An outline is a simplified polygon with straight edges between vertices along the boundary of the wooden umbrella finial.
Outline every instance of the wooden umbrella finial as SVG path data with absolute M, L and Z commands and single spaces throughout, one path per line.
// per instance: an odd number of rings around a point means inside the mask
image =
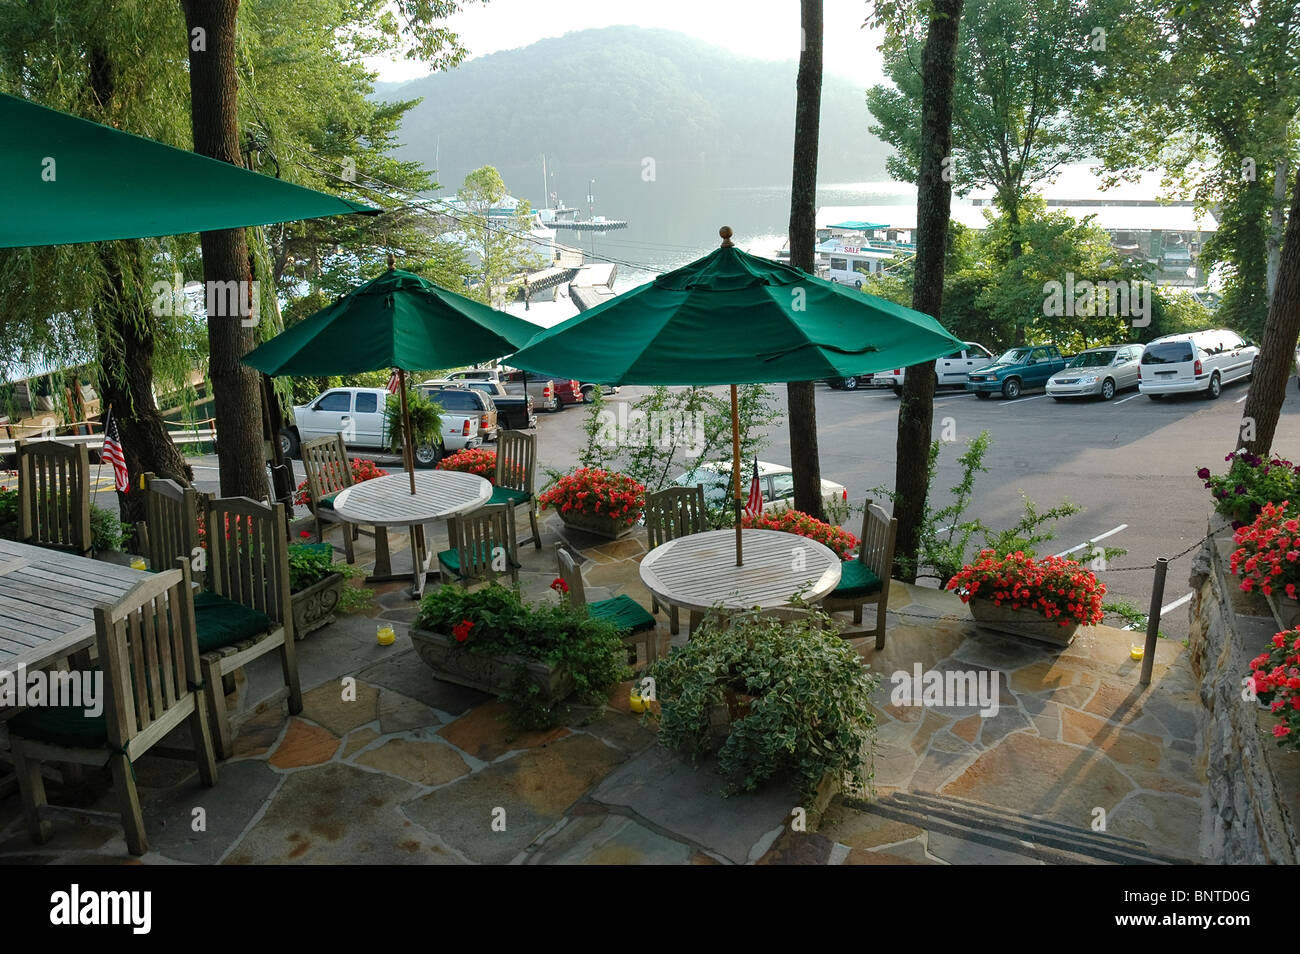
M 722 239 L 721 248 L 727 248 L 734 247 L 731 239 L 733 232 L 729 226 L 724 226 L 719 229 L 719 234 Z
M 387 255 L 387 265 L 389 270 L 394 270 L 396 262 L 395 255 L 390 252 Z

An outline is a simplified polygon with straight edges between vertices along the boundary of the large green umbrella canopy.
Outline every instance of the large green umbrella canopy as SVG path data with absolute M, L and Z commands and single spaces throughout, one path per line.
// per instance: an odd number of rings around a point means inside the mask
M 964 346 L 931 316 L 845 286 L 820 279 L 792 266 L 751 255 L 726 243 L 712 253 L 540 333 L 511 359 L 514 366 L 557 376 L 614 385 L 711 385 L 797 381 L 851 376 L 927 362 Z
M 512 357 L 512 365 L 532 371 L 613 385 L 732 385 L 733 481 L 737 519 L 737 564 L 741 562 L 740 512 L 741 494 L 736 384 L 799 381 L 864 374 L 931 361 L 964 345 L 928 315 L 811 275 L 792 266 L 748 254 L 732 245 L 730 228 L 722 228 L 723 245 L 710 254 L 542 332 Z
M 405 453 L 408 470 L 413 464 L 409 415 L 406 408 L 405 372 L 453 367 L 494 358 L 514 351 L 537 334 L 538 326 L 447 290 L 415 274 L 391 267 L 387 271 L 249 352 L 242 361 L 267 375 L 316 376 L 351 374 L 390 368 L 398 369 L 403 415 Z M 411 493 L 416 491 L 411 473 Z
M 0 183 L 4 183 L 4 212 L 0 220 L 0 247 L 42 246 L 191 233 L 379 210 L 54 110 L 21 98 L 0 93 L 0 126 L 5 132 L 0 148 Z
M 540 331 L 536 325 L 447 290 L 413 273 L 392 268 L 249 352 L 243 362 L 269 375 L 317 376 L 349 374 L 391 368 L 409 371 L 454 367 L 501 356 L 516 350 Z

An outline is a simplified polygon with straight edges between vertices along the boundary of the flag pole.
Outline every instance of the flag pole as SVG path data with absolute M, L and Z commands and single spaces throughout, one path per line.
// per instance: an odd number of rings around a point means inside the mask
M 742 509 L 740 463 L 740 437 L 738 407 L 738 388 L 733 383 L 730 387 L 733 454 L 733 486 L 734 494 L 736 566 L 743 566 L 742 523 Z

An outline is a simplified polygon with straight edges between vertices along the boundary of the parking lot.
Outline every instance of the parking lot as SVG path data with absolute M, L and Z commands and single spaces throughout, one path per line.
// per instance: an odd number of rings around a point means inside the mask
M 1090 400 L 1058 402 L 1037 391 L 1011 401 L 998 398 L 982 402 L 963 392 L 942 389 L 935 397 L 934 436 L 956 439 L 943 449 L 933 499 L 941 507 L 958 475 L 956 459 L 969 439 L 986 429 L 992 437 L 984 474 L 978 475 L 971 514 L 1000 529 L 1016 520 L 1022 511 L 1022 492 L 1043 508 L 1067 499 L 1084 509 L 1057 524 L 1058 539 L 1043 554 L 1081 548 L 1088 540 L 1128 550 L 1099 574 L 1112 597 L 1148 607 L 1153 571 L 1123 569 L 1152 566 L 1158 557 L 1177 555 L 1204 536 L 1210 499 L 1194 472 L 1202 465 L 1219 472 L 1234 444 L 1249 383 L 1228 386 L 1216 402 L 1192 395 L 1153 401 L 1135 391 L 1122 392 L 1109 402 Z M 889 390 L 834 391 L 819 383 L 817 393 L 819 445 L 823 477 L 844 484 L 857 505 L 873 486 L 893 486 L 898 398 Z M 540 466 L 568 470 L 584 442 L 585 407 L 571 407 L 559 413 L 538 415 Z M 1163 632 L 1170 637 L 1183 639 L 1187 630 L 1188 575 L 1191 554 L 1171 563 L 1164 598 Z M 1300 392 L 1290 386 L 1274 445 L 1282 455 L 1300 456 Z M 789 464 L 789 430 L 784 420 L 770 431 L 770 445 L 760 453 L 764 460 Z M 194 459 L 198 488 L 217 490 L 215 457 Z M 609 402 L 634 402 L 647 389 L 627 386 Z M 398 458 L 365 454 L 393 466 Z M 784 406 L 784 387 L 776 386 L 780 406 Z

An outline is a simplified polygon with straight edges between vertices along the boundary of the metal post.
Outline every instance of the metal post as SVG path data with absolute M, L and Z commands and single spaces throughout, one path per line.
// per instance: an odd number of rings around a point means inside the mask
M 1159 630 L 1160 618 L 1168 560 L 1162 557 L 1156 563 L 1152 597 L 1149 613 L 1140 680 L 1141 685 L 1150 685 Z

